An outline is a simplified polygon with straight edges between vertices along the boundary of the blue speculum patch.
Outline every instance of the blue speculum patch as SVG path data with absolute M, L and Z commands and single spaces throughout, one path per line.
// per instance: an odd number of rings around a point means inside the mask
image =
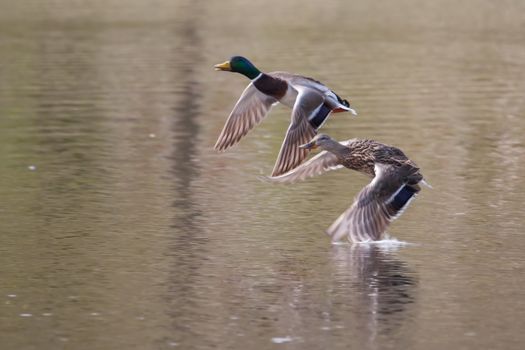
M 401 210 L 406 204 L 414 195 L 416 192 L 412 187 L 408 186 L 405 185 L 401 190 L 394 198 L 391 203 L 392 207 L 397 211 Z
M 319 110 L 314 116 L 309 119 L 310 124 L 317 130 L 324 122 L 331 111 L 331 109 L 325 105 L 323 104 Z

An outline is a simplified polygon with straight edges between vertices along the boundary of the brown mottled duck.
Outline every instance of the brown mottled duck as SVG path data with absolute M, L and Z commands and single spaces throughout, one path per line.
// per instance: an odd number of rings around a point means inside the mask
M 305 149 L 322 148 L 322 152 L 291 171 L 280 176 L 267 178 L 274 182 L 290 183 L 321 174 L 328 171 L 345 167 L 365 174 L 373 178 L 371 182 L 361 190 L 350 207 L 331 225 L 327 231 L 333 241 L 337 241 L 347 236 L 348 240 L 355 242 L 362 242 L 379 240 L 389 224 L 401 215 L 421 189 L 420 183 L 428 186 L 415 163 L 408 158 L 400 149 L 371 140 L 364 140 L 354 139 L 338 142 L 326 135 L 319 134 L 306 144 L 299 146 Z
M 350 112 L 354 115 L 358 114 L 350 106 L 348 101 L 344 100 L 323 84 L 311 78 L 285 72 L 278 72 L 264 73 L 259 70 L 246 58 L 239 56 L 234 56 L 229 61 L 213 66 L 218 70 L 236 72 L 248 77 L 251 81 L 244 91 L 231 112 L 215 145 L 216 150 L 222 151 L 234 145 L 253 128 L 263 120 L 273 105 L 280 103 L 292 108 L 291 122 L 287 131 L 271 176 L 279 176 L 301 164 L 308 155 L 309 149 L 297 147 L 313 138 L 332 112 Z

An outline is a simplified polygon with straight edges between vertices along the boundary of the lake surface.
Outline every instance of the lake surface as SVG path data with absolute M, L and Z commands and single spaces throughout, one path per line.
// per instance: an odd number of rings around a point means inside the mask
M 3 349 L 402 349 L 522 349 L 525 342 L 525 218 L 523 211 L 525 188 L 525 2 L 521 1 L 291 1 L 19 1 L 0 0 L 0 273 L 0 337 Z M 347 208 L 368 179 L 358 173 L 342 170 L 290 186 L 268 185 L 257 178 L 270 173 L 290 118 L 290 109 L 279 107 L 239 145 L 224 154 L 211 151 L 225 120 L 248 80 L 239 75 L 213 71 L 212 66 L 236 54 L 246 55 L 264 71 L 284 70 L 316 77 L 352 103 L 360 115 L 337 114 L 322 129 L 336 139 L 370 138 L 401 147 L 419 166 L 434 189 L 424 189 L 404 215 L 389 228 L 390 241 L 381 245 L 332 245 L 323 231 Z

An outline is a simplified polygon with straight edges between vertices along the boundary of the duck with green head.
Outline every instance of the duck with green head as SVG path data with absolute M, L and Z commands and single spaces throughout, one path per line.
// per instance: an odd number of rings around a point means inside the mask
M 302 163 L 309 153 L 309 149 L 304 149 L 297 147 L 307 142 L 316 135 L 319 128 L 324 124 L 331 113 L 346 112 L 357 114 L 350 106 L 349 102 L 341 98 L 322 83 L 311 78 L 285 72 L 277 72 L 265 73 L 256 68 L 249 60 L 241 56 L 234 56 L 228 61 L 214 66 L 216 70 L 240 73 L 251 80 L 231 112 L 215 145 L 216 150 L 222 151 L 234 145 L 253 128 L 263 120 L 273 105 L 280 103 L 292 108 L 291 122 L 286 134 L 271 176 L 277 176 L 287 172 Z

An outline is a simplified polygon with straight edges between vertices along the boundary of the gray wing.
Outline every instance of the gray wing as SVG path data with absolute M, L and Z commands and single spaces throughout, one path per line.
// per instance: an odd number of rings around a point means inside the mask
M 307 117 L 318 108 L 324 101 L 324 96 L 317 91 L 308 89 L 301 87 L 296 87 L 298 91 L 298 95 L 293 108 L 291 122 L 282 145 L 275 165 L 271 176 L 278 176 L 283 174 L 301 164 L 307 156 L 310 151 L 297 146 L 307 143 L 315 136 L 317 132 L 310 124 Z
M 331 90 L 321 82 L 309 77 L 306 77 L 301 75 L 288 73 L 288 72 L 277 71 L 270 73 L 270 75 L 286 80 L 290 84 L 295 87 L 305 87 L 309 89 L 314 89 L 318 91 L 323 94 L 331 92 Z
M 419 190 L 419 186 L 406 185 L 407 178 L 419 169 L 408 166 L 403 166 L 399 168 L 391 165 L 376 165 L 375 170 L 376 175 L 370 184 L 364 187 L 357 196 L 352 206 L 341 215 L 331 226 L 327 231 L 333 241 L 337 241 L 348 235 L 349 239 L 355 242 L 378 240 L 391 222 L 402 214 Z
M 272 182 L 283 183 L 293 183 L 297 181 L 301 181 L 307 178 L 319 175 L 329 171 L 339 169 L 344 167 L 333 153 L 326 151 L 322 151 L 311 159 L 288 172 L 279 176 L 271 177 L 266 177 L 266 179 Z M 353 140 L 339 142 L 346 146 Z
M 217 151 L 222 151 L 234 145 L 256 125 L 262 121 L 268 113 L 274 103 L 278 102 L 276 99 L 261 92 L 251 82 L 246 88 L 237 102 L 228 118 L 218 139 L 214 147 Z

